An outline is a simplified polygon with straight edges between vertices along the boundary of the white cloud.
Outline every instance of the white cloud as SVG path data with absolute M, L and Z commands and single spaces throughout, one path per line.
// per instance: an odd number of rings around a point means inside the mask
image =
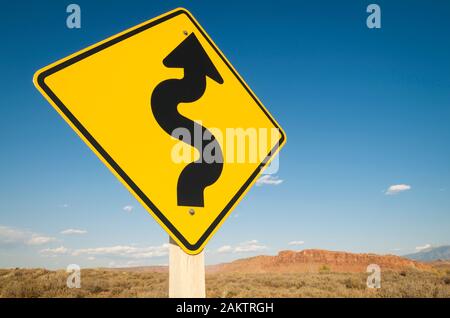
M 24 243 L 27 239 L 29 237 L 29 233 L 26 232 L 22 230 L 10 227 L 0 225 L 0 244 L 5 245 L 21 243 Z
M 131 213 L 133 211 L 134 207 L 130 205 L 127 205 L 123 207 L 123 210 L 126 212 Z
M 267 185 L 278 185 L 282 183 L 283 181 L 283 180 L 278 178 L 278 176 L 267 175 L 263 175 L 256 181 L 256 185 L 258 186 Z
M 113 268 L 124 268 L 131 267 L 146 266 L 150 265 L 150 263 L 144 260 L 129 260 L 127 261 L 111 261 L 108 263 L 108 267 Z M 162 265 L 160 266 L 169 266 L 166 264 Z
M 106 247 L 89 248 L 73 250 L 72 255 L 74 256 L 85 255 L 94 256 L 113 257 L 117 257 L 135 259 L 144 259 L 149 258 L 160 257 L 168 255 L 169 248 L 169 244 L 163 244 L 159 246 L 136 247 L 136 246 L 121 245 Z
M 233 248 L 229 245 L 225 245 L 217 249 L 217 252 L 220 253 L 229 253 L 233 251 Z
M 46 236 L 34 233 L 30 231 L 6 226 L 0 225 L 0 245 L 24 244 L 27 245 L 40 245 L 55 241 L 56 239 L 53 237 Z
M 406 184 L 399 184 L 395 185 L 391 185 L 385 192 L 386 195 L 395 195 L 402 192 L 407 191 L 411 189 L 411 186 Z
M 304 244 L 306 242 L 302 241 L 292 241 L 288 243 L 288 245 L 293 246 L 299 246 Z
M 52 237 L 33 234 L 31 238 L 26 242 L 29 245 L 41 245 L 46 244 L 52 242 L 56 240 L 56 238 Z
M 65 247 L 63 246 L 59 246 L 61 247 L 53 248 L 48 248 L 40 250 L 39 253 L 45 256 L 54 257 L 61 255 L 67 254 L 69 250 Z
M 414 248 L 418 251 L 419 251 L 427 249 L 431 247 L 431 246 L 430 244 L 426 244 L 422 246 L 418 246 Z
M 246 253 L 262 251 L 268 248 L 266 247 L 268 246 L 263 245 L 256 240 L 252 240 L 248 241 L 242 242 L 235 246 L 227 245 L 225 245 L 217 249 L 217 253 Z
M 261 251 L 266 249 L 268 248 L 264 245 L 262 245 L 256 240 L 252 240 L 250 241 L 244 242 L 235 247 L 234 252 L 238 253 L 247 252 L 254 252 Z
M 64 203 L 59 206 L 62 208 L 68 208 L 70 205 L 68 203 Z
M 60 234 L 67 235 L 79 235 L 86 234 L 87 232 L 86 230 L 76 229 L 67 229 L 62 231 L 61 230 Z

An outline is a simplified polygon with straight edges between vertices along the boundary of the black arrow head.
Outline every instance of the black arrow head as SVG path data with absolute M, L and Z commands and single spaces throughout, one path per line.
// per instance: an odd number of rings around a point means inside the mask
M 194 33 L 192 33 L 182 42 L 163 60 L 163 64 L 167 67 L 174 68 L 185 68 L 185 74 L 188 72 L 198 75 L 202 75 L 207 76 L 221 84 L 223 83 L 223 79 L 198 40 Z

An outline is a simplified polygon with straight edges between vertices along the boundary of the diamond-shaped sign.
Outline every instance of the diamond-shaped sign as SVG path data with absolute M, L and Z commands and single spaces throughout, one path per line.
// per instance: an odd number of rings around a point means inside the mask
M 184 9 L 177 9 L 125 31 L 54 63 L 38 71 L 34 78 L 34 84 L 64 119 L 181 247 L 189 254 L 198 253 L 255 181 L 260 173 L 285 142 L 285 136 L 276 122 L 189 12 Z

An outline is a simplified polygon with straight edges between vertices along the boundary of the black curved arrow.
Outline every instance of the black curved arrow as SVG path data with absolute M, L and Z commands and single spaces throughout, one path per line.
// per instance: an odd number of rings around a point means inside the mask
M 181 43 L 162 61 L 167 68 L 184 68 L 184 77 L 180 79 L 168 79 L 158 84 L 152 93 L 151 100 L 152 111 L 158 123 L 164 131 L 171 135 L 175 129 L 182 127 L 187 129 L 190 133 L 191 139 L 190 145 L 197 148 L 200 153 L 200 158 L 186 166 L 179 176 L 177 187 L 177 205 L 204 207 L 204 189 L 215 182 L 221 175 L 223 164 L 223 156 L 220 146 L 214 136 L 204 127 L 180 114 L 177 109 L 179 102 L 190 103 L 201 98 L 206 88 L 206 76 L 221 84 L 223 83 L 223 79 L 211 61 L 193 32 L 185 40 Z M 209 144 L 216 150 L 214 156 L 218 162 L 207 163 L 203 158 L 203 141 L 200 149 L 194 143 L 194 131 L 202 131 L 202 140 L 204 135 L 211 136 Z

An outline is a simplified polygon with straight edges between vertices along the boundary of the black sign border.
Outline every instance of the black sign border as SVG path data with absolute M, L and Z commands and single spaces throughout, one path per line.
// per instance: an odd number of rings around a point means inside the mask
M 37 76 L 37 83 L 51 99 L 70 121 L 125 182 L 154 213 L 187 249 L 194 252 L 200 248 L 231 208 L 241 196 L 252 182 L 258 175 L 260 170 L 264 168 L 278 148 L 282 146 L 285 140 L 285 136 L 283 132 L 267 111 L 261 104 L 253 93 L 231 66 L 215 45 L 209 38 L 187 10 L 181 8 L 130 31 L 98 45 L 44 71 Z M 94 54 L 128 38 L 181 14 L 185 14 L 195 26 L 239 81 L 256 103 L 271 121 L 275 127 L 279 129 L 281 136 L 279 141 L 239 190 L 221 212 L 195 244 L 190 244 L 180 232 L 176 229 L 156 206 L 121 168 L 94 138 L 45 83 L 45 78 L 69 66 Z

